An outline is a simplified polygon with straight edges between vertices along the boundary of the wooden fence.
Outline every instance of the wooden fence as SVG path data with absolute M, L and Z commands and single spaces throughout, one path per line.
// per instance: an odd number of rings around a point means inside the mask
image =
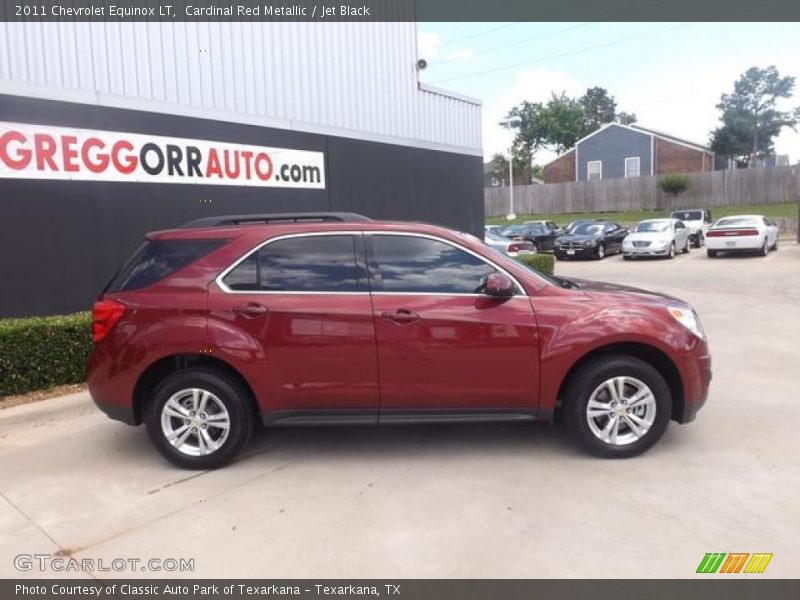
M 712 208 L 716 206 L 768 204 L 800 201 L 800 166 L 716 171 L 689 175 L 689 185 L 687 190 L 674 197 L 662 192 L 657 185 L 659 176 L 611 179 L 596 181 L 520 186 L 514 188 L 514 209 L 517 214 L 559 214 L 685 208 Z M 508 187 L 485 188 L 485 216 L 498 216 L 507 214 L 509 208 Z

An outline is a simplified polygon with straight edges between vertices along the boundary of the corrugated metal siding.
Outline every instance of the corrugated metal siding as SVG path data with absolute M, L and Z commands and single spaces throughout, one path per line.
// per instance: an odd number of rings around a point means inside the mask
M 181 22 L 177 23 L 4 23 L 0 23 L 0 93 L 53 97 L 66 89 L 82 100 L 100 104 L 155 110 L 170 104 L 173 112 L 197 116 L 217 114 L 229 121 L 271 120 L 274 126 L 374 139 L 480 154 L 480 104 L 470 100 L 419 89 L 415 65 L 417 57 L 415 24 L 406 22 L 274 23 Z

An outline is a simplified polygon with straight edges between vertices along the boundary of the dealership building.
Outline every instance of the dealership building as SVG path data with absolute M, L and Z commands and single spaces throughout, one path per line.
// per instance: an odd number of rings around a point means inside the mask
M 0 24 L 0 263 L 3 274 L 0 317 L 59 314 L 88 309 L 96 295 L 148 231 L 176 227 L 195 218 L 225 214 L 324 211 L 353 211 L 375 218 L 427 221 L 478 234 L 483 226 L 480 102 L 419 83 L 415 22 L 333 23 L 264 22 L 236 23 L 5 22 Z

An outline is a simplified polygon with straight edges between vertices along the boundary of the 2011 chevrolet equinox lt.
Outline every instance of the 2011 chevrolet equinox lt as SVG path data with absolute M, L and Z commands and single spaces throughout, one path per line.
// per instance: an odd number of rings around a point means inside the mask
M 545 276 L 494 251 L 474 237 L 433 225 L 374 221 L 355 214 L 323 213 L 302 215 L 251 215 L 202 219 L 179 229 L 154 233 L 114 277 L 93 307 L 93 351 L 88 362 L 88 385 L 94 401 L 108 416 L 132 425 L 145 424 L 154 445 L 169 461 L 186 468 L 209 469 L 229 463 L 248 441 L 258 420 L 267 426 L 333 423 L 364 424 L 482 420 L 551 419 L 558 412 L 569 435 L 591 453 L 608 458 L 639 455 L 658 441 L 670 421 L 690 422 L 706 399 L 711 376 L 709 349 L 695 310 L 682 301 L 659 294 L 609 284 Z

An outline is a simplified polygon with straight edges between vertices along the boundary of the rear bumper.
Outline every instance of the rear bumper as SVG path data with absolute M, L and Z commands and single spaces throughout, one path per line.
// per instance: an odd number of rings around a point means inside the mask
M 722 237 L 706 237 L 705 242 L 707 249 L 719 251 L 728 251 L 732 252 L 739 251 L 756 251 L 761 249 L 764 243 L 764 238 L 761 236 L 747 236 L 745 237 L 728 238 Z
M 96 406 L 110 418 L 110 419 L 124 423 L 128 425 L 135 426 L 139 424 L 137 421 L 134 411 L 131 407 L 99 401 L 92 393 L 92 398 Z

